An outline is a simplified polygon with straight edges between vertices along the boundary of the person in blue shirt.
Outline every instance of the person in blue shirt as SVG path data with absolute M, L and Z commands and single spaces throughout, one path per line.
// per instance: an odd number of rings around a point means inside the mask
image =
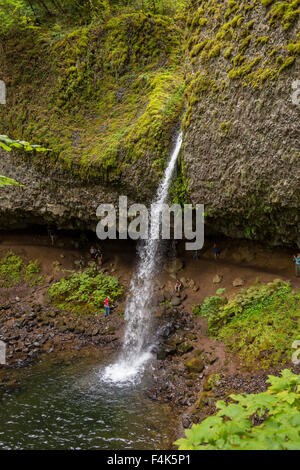
M 218 259 L 220 255 L 220 251 L 215 242 L 214 244 L 214 256 L 216 260 Z
M 296 276 L 297 278 L 300 274 L 300 253 L 298 253 L 296 257 L 296 254 L 293 259 L 295 263 L 295 266 Z

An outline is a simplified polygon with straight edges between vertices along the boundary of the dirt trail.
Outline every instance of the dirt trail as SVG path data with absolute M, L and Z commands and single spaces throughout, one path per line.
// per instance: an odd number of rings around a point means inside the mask
M 188 283 L 191 279 L 195 283 L 196 289 L 184 289 L 188 297 L 182 303 L 185 310 L 191 313 L 193 305 L 202 303 L 205 297 L 214 295 L 219 288 L 225 288 L 228 298 L 236 294 L 241 288 L 248 287 L 258 280 L 262 283 L 266 283 L 278 278 L 289 280 L 294 288 L 300 288 L 300 279 L 295 278 L 295 269 L 292 257 L 296 250 L 280 248 L 272 248 L 250 241 L 227 240 L 223 239 L 217 244 L 221 252 L 218 260 L 214 260 L 213 247 L 213 241 L 207 241 L 197 260 L 193 258 L 193 252 L 184 251 L 184 242 L 179 243 L 176 255 L 183 263 L 183 267 L 177 274 L 165 272 L 162 268 L 156 280 L 157 286 L 165 286 L 172 291 L 177 276 Z M 68 234 L 61 233 L 56 237 L 55 246 L 52 246 L 49 238 L 46 234 L 14 232 L 2 232 L 0 236 L 0 257 L 10 249 L 27 261 L 37 260 L 41 268 L 41 273 L 45 275 L 45 286 L 35 290 L 35 294 L 41 302 L 44 292 L 52 281 L 59 278 L 69 270 L 77 270 L 76 261 L 83 257 L 86 265 L 90 261 L 89 246 L 99 244 L 96 239 L 88 241 L 83 248 L 78 248 L 80 238 L 74 233 L 72 237 Z M 104 253 L 103 267 L 112 274 L 117 276 L 126 289 L 129 285 L 131 277 L 137 263 L 136 246 L 130 241 L 107 241 L 100 244 Z M 232 282 L 237 279 L 241 280 L 243 285 L 235 288 Z M 55 263 L 59 263 L 59 269 L 54 269 Z M 214 282 L 215 276 L 219 276 L 219 282 Z M 32 296 L 32 291 L 27 293 Z

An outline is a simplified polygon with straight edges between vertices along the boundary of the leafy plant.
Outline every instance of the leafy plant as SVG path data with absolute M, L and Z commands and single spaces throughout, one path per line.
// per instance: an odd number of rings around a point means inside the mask
M 0 277 L 3 282 L 2 286 L 6 287 L 10 287 L 13 285 L 18 284 L 21 280 L 22 271 L 23 267 L 23 262 L 21 258 L 16 255 L 12 252 L 7 252 L 5 256 L 1 259 L 0 264 Z
M 300 450 L 300 375 L 293 374 L 290 370 L 286 369 L 281 372 L 281 377 L 269 376 L 267 382 L 271 384 L 266 392 L 251 394 L 230 395 L 231 403 L 227 404 L 223 401 L 218 401 L 216 405 L 219 410 L 215 416 L 209 417 L 197 425 L 193 425 L 191 429 L 185 431 L 186 438 L 179 439 L 174 443 L 182 450 Z
M 219 310 L 219 308 L 223 306 L 227 302 L 226 298 L 221 297 L 218 295 L 217 295 L 205 298 L 202 305 L 199 309 L 199 313 L 201 316 L 205 316 L 209 317 Z
M 15 140 L 10 139 L 7 135 L 0 135 L 0 147 L 7 151 L 11 151 L 13 148 L 22 149 L 26 151 L 30 151 L 35 150 L 41 152 L 51 150 L 40 146 L 41 145 L 34 145 L 29 143 L 25 141 Z M 13 179 L 7 177 L 0 174 L 0 186 L 13 186 L 11 185 L 23 186 Z
M 14 185 L 21 186 L 18 182 L 13 179 L 7 177 L 2 175 L 0 175 L 0 187 L 3 186 L 10 186 Z
M 217 295 L 221 295 L 226 292 L 226 288 L 219 288 L 216 292 Z
M 300 295 L 293 290 L 288 282 L 278 279 L 265 285 L 256 284 L 247 289 L 243 289 L 238 295 L 229 300 L 215 296 L 205 299 L 202 305 L 194 312 L 199 315 L 207 316 L 209 332 L 225 343 L 228 349 L 238 354 L 241 359 L 248 365 L 258 364 L 262 367 L 284 363 L 291 355 L 291 344 L 299 330 L 300 318 Z
M 0 135 L 0 147 L 7 151 L 11 151 L 13 148 L 22 149 L 26 151 L 31 151 L 35 150 L 38 152 L 43 152 L 51 150 L 46 148 L 45 148 L 39 145 L 31 144 L 29 142 L 18 140 L 14 140 L 5 135 Z
M 25 273 L 24 278 L 26 281 L 30 281 L 31 280 L 40 272 L 40 268 L 37 263 L 37 261 L 31 261 L 25 268 Z
M 98 273 L 92 266 L 81 272 L 73 273 L 50 286 L 49 293 L 50 299 L 62 309 L 76 313 L 89 313 L 101 310 L 102 312 L 104 303 L 106 297 L 108 297 L 113 301 L 119 297 L 122 293 L 124 289 L 120 286 L 117 277 L 105 275 L 103 272 Z
M 2 280 L 2 287 L 11 287 L 18 284 L 23 281 L 27 282 L 32 281 L 30 285 L 34 285 L 36 282 L 40 283 L 43 279 L 42 275 L 37 279 L 38 275 L 40 272 L 40 268 L 37 263 L 37 261 L 32 261 L 28 263 L 30 264 L 25 264 L 21 258 L 11 251 L 8 251 L 5 255 L 0 261 L 0 280 Z

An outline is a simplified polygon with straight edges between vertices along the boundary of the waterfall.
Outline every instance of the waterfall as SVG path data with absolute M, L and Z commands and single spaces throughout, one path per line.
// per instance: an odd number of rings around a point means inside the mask
M 139 260 L 137 270 L 131 280 L 129 292 L 126 303 L 125 312 L 126 325 L 122 350 L 119 358 L 116 363 L 109 366 L 105 369 L 103 376 L 104 379 L 115 382 L 133 382 L 143 372 L 145 364 L 152 356 L 151 351 L 151 347 L 147 346 L 149 338 L 149 332 L 151 324 L 151 318 L 153 286 L 153 279 L 160 265 L 159 249 L 160 249 L 161 240 L 150 235 L 148 239 L 139 246 Z M 160 221 L 159 216 L 162 204 L 167 202 L 169 187 L 182 143 L 182 132 L 178 136 L 163 178 L 159 186 L 152 206 L 155 210 L 152 210 L 150 225 L 150 233 L 154 234 L 159 227 Z

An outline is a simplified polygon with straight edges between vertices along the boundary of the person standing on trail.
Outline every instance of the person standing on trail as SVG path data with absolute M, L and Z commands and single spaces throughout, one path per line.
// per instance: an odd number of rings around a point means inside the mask
M 103 253 L 100 247 L 99 247 L 96 252 L 96 258 L 97 264 L 98 266 L 102 266 L 103 258 Z
M 110 309 L 109 302 L 109 298 L 106 298 L 105 301 L 104 305 L 105 313 L 105 317 L 108 316 L 109 318 L 110 314 Z
M 215 242 L 214 244 L 214 256 L 216 260 L 218 259 L 220 255 L 220 251 Z
M 181 290 L 183 286 L 183 283 L 181 281 L 177 279 L 174 290 L 176 293 L 180 293 Z
M 91 258 L 94 262 L 96 258 L 96 250 L 93 245 L 92 247 L 91 245 L 90 252 Z
M 296 277 L 299 277 L 300 275 L 300 253 L 298 253 L 296 257 L 296 254 L 293 258 L 293 259 L 295 263 L 295 271 Z
M 52 246 L 54 246 L 55 238 L 55 231 L 52 227 L 49 231 L 49 235 L 51 242 Z

